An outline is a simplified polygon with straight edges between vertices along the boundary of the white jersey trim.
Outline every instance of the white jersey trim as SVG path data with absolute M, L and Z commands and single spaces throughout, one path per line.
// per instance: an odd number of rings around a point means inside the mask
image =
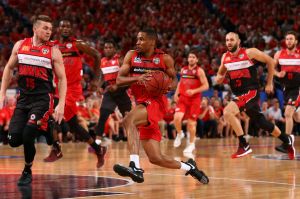
M 300 59 L 279 59 L 279 64 L 283 66 L 285 65 L 288 66 L 300 66 Z
M 251 67 L 253 65 L 251 61 L 249 60 L 243 60 L 245 61 L 241 61 L 229 63 L 224 64 L 224 65 L 228 71 L 230 71 L 242 69 Z
M 29 65 L 38 66 L 50 69 L 52 69 L 52 64 L 51 59 L 39 56 L 23 54 L 18 54 L 18 63 L 21 64 Z
M 115 73 L 119 71 L 119 66 L 111 66 L 102 68 L 101 69 L 104 75 L 105 74 Z

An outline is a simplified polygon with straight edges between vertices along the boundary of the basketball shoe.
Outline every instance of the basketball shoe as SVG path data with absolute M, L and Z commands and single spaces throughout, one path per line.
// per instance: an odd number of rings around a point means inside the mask
M 27 171 L 23 171 L 21 177 L 19 179 L 17 184 L 19 185 L 17 186 L 22 186 L 30 184 L 32 181 L 32 173 Z
M 107 149 L 107 147 L 103 146 L 99 146 L 100 149 L 99 152 L 94 153 L 97 155 L 97 159 L 98 159 L 96 167 L 99 168 L 103 166 L 105 161 L 105 159 L 104 159 Z
M 184 133 L 182 131 L 181 133 L 177 133 L 177 135 L 174 142 L 174 146 L 175 148 L 180 146 L 181 145 L 181 141 L 184 137 Z
M 294 143 L 295 139 L 294 135 L 290 135 L 288 136 L 289 142 L 290 143 L 283 143 L 280 145 L 275 147 L 275 150 L 280 152 L 288 154 L 289 158 L 289 159 L 293 160 L 295 157 L 296 152 L 294 147 Z
M 234 159 L 235 158 L 239 158 L 251 153 L 252 151 L 252 150 L 249 145 L 248 142 L 247 144 L 243 146 L 244 145 L 239 144 L 237 152 L 231 155 L 233 156 L 230 156 Z
M 192 168 L 184 175 L 188 176 L 186 175 L 191 175 L 192 177 L 196 179 L 203 184 L 207 184 L 209 183 L 209 179 L 205 174 L 204 172 L 198 169 L 196 163 L 193 159 L 190 159 L 186 162 L 185 163 L 187 164 Z
M 275 147 L 275 150 L 282 153 L 286 153 L 287 154 L 288 153 L 287 148 L 288 148 L 288 144 L 283 143 L 280 145 Z
M 49 155 L 49 156 L 44 159 L 44 162 L 53 162 L 58 160 L 63 157 L 62 150 L 61 152 L 61 148 L 58 144 L 58 147 L 52 147 L 51 151 Z
M 139 168 L 136 168 L 135 164 L 132 160 L 131 162 L 130 160 L 129 167 L 127 167 L 117 164 L 114 165 L 113 169 L 117 174 L 121 176 L 125 176 L 129 177 L 134 181 L 138 183 L 140 183 L 144 182 L 144 178 L 143 176 L 144 170 Z
M 195 149 L 195 143 L 189 143 L 187 147 L 185 148 L 183 152 L 186 153 L 192 153 Z

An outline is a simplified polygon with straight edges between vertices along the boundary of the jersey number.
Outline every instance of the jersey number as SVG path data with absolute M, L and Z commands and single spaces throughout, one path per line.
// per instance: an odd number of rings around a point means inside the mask
M 239 79 L 238 78 L 235 82 L 235 87 L 241 87 L 242 83 L 243 82 Z
M 26 78 L 26 87 L 30 89 L 33 89 L 35 87 L 35 83 L 34 79 L 30 78 Z
M 289 80 L 293 79 L 293 74 L 292 73 L 288 73 L 287 76 Z

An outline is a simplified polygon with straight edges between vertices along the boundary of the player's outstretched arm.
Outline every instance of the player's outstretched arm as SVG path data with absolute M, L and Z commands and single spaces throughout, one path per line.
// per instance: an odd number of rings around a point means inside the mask
M 273 79 L 275 71 L 275 63 L 274 59 L 273 59 L 268 55 L 264 53 L 256 48 L 250 48 L 246 50 L 248 57 L 251 59 L 253 59 L 266 64 L 267 66 L 268 73 L 267 78 L 266 86 L 265 87 L 265 91 L 268 93 L 272 93 L 273 91 Z
M 225 66 L 224 65 L 224 59 L 225 55 L 224 53 L 221 59 L 221 64 L 217 73 L 216 79 L 215 80 L 217 84 L 222 84 L 225 78 L 225 77 L 227 70 Z
M 176 71 L 174 65 L 174 60 L 170 55 L 166 54 L 164 56 L 164 62 L 166 66 L 166 74 L 172 79 L 172 83 L 170 87 L 170 90 L 175 90 L 177 85 L 178 81 L 176 77 Z
M 284 71 L 279 71 L 277 65 L 278 67 L 279 62 L 279 58 L 281 51 L 277 51 L 274 56 L 275 66 L 275 68 L 274 75 L 278 77 L 279 78 L 283 78 L 286 74 L 286 72 Z
M 198 72 L 198 76 L 200 83 L 201 81 L 201 86 L 195 89 L 193 89 L 193 93 L 192 94 L 200 93 L 209 89 L 209 84 L 207 78 L 203 69 L 201 68 L 199 68 Z
M 3 75 L 2 78 L 0 94 L 0 109 L 2 109 L 6 94 L 6 91 L 10 83 L 11 79 L 13 75 L 13 71 L 15 66 L 16 66 L 18 62 L 17 53 L 19 48 L 22 41 L 23 40 L 19 40 L 14 46 L 10 57 L 4 69 Z
M 104 77 L 102 71 L 101 69 L 100 71 L 100 64 L 101 56 L 99 52 L 94 48 L 87 44 L 87 43 L 80 40 L 79 40 L 77 41 L 76 42 L 76 46 L 79 50 L 88 55 L 94 58 L 94 61 L 93 70 L 95 74 L 94 76 L 94 80 L 100 80 L 99 84 L 100 84 L 101 87 L 104 81 Z
M 59 97 L 59 101 L 57 107 L 55 107 L 54 119 L 60 123 L 63 118 L 64 114 L 65 101 L 67 88 L 67 83 L 64 65 L 62 55 L 60 51 L 57 47 L 53 47 L 53 55 L 54 71 L 58 79 L 58 85 Z

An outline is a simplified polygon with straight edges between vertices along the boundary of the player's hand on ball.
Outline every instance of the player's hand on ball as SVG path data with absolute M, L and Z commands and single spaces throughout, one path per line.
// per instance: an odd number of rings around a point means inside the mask
M 146 80 L 147 81 L 151 80 L 152 76 L 151 72 L 149 72 L 144 74 L 140 76 L 139 75 L 138 82 L 136 83 L 140 84 L 144 84 Z

